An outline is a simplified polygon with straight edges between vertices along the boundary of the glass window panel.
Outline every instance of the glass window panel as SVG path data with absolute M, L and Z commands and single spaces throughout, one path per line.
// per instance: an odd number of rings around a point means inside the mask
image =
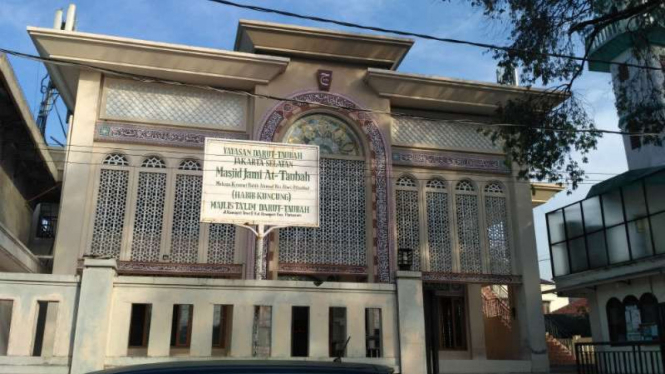
M 568 238 L 573 238 L 579 236 L 583 234 L 583 226 L 581 209 L 581 205 L 578 203 L 565 208 L 564 211 L 567 230 L 567 234 Z
M 582 201 L 582 205 L 584 214 L 584 220 L 586 231 L 587 233 L 595 231 L 603 228 L 602 218 L 602 214 L 599 197 L 598 196 Z
M 568 258 L 566 242 L 554 245 L 551 248 L 552 252 L 555 276 L 566 275 L 570 273 L 569 268 Z
M 346 357 L 345 353 L 346 351 L 347 327 L 346 307 L 330 307 L 329 312 L 329 353 L 330 357 Z
M 651 214 L 665 210 L 665 172 L 661 172 L 647 178 L 644 180 L 646 187 L 647 196 L 647 200 L 649 205 L 649 210 Z
M 616 190 L 602 196 L 602 199 L 605 219 L 605 223 L 606 227 L 621 223 L 623 222 L 623 216 L 621 200 L 620 191 Z
M 552 212 L 547 215 L 549 233 L 550 235 L 550 243 L 556 243 L 565 240 L 565 235 L 563 223 L 563 212 L 561 209 L 556 211 Z
M 609 259 L 611 264 L 627 261 L 630 259 L 629 254 L 627 237 L 626 239 L 625 225 L 621 225 L 608 229 L 607 230 L 607 240 L 609 255 Z
M 653 254 L 653 249 L 650 234 L 648 218 L 643 218 L 632 222 L 628 223 L 630 246 L 632 253 L 634 259 L 645 257 Z
M 589 253 L 590 268 L 596 268 L 606 266 L 608 263 L 607 254 L 605 244 L 606 244 L 604 231 L 600 231 L 593 234 L 587 236 L 587 241 Z
M 572 272 L 578 272 L 583 271 L 588 269 L 588 263 L 586 250 L 585 239 L 584 237 L 580 237 L 580 238 L 569 241 L 571 261 Z
M 641 181 L 637 181 L 627 186 L 623 187 L 624 205 L 625 205 L 626 213 L 627 220 L 630 220 L 646 216 L 647 212 L 646 209 L 646 205 L 644 197 L 644 192 Z
M 656 253 L 661 254 L 665 253 L 665 213 L 661 213 L 651 217 L 651 222 L 654 242 L 656 246 Z

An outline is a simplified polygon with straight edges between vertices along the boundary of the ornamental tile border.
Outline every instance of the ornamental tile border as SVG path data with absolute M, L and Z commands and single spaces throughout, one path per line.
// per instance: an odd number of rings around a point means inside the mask
M 422 272 L 422 281 L 427 282 L 462 283 L 500 284 L 522 284 L 522 277 L 519 275 L 485 274 L 473 273 L 456 273 L 434 272 Z
M 345 275 L 345 274 L 360 275 L 367 275 L 367 266 L 361 266 L 338 265 L 322 264 L 310 264 L 288 263 L 280 263 L 278 271 L 293 274 L 310 274 L 321 273 Z
M 393 164 L 398 165 L 412 166 L 431 167 L 455 170 L 467 170 L 509 174 L 511 169 L 505 164 L 505 158 L 498 156 L 489 156 L 476 154 L 470 155 L 452 152 L 435 152 L 393 149 L 392 158 Z
M 243 264 L 217 264 L 195 263 L 172 263 L 150 262 L 117 261 L 117 270 L 119 274 L 124 275 L 140 274 L 147 275 L 198 275 L 212 277 L 225 276 L 231 276 L 242 277 Z M 81 258 L 78 262 L 79 270 L 83 268 L 83 261 Z
M 281 126 L 285 125 L 288 119 L 307 110 L 314 110 L 320 108 L 315 104 L 340 107 L 337 112 L 356 123 L 370 144 L 370 163 L 373 176 L 372 181 L 373 201 L 376 205 L 373 224 L 375 228 L 376 252 L 378 256 L 378 277 L 380 282 L 390 282 L 392 277 L 391 266 L 391 256 L 389 235 L 388 174 L 388 158 L 389 150 L 376 122 L 367 113 L 355 110 L 361 107 L 349 99 L 337 94 L 317 91 L 293 95 L 289 98 L 302 102 L 280 102 L 272 110 L 265 120 L 259 132 L 259 141 L 273 141 Z
M 232 139 L 248 139 L 247 133 L 240 133 L 220 131 L 211 131 L 192 129 L 176 129 L 167 127 L 152 125 L 137 125 L 121 123 L 105 122 L 97 122 L 95 126 L 95 131 L 94 140 L 100 142 L 110 142 L 138 144 L 203 149 L 206 137 L 210 137 Z

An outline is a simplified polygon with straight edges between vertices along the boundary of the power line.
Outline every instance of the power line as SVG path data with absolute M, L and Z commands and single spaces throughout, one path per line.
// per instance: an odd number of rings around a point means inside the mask
M 661 136 L 661 133 L 640 133 L 615 130 L 595 129 L 561 129 L 539 126 L 530 126 L 517 124 L 476 122 L 469 120 L 453 120 L 409 114 L 405 113 L 328 104 L 264 94 L 258 94 L 240 90 L 224 89 L 207 85 L 194 84 L 173 80 L 156 78 L 123 72 L 82 63 L 66 61 L 60 59 L 38 56 L 16 51 L 0 48 L 0 52 L 19 57 L 57 65 L 80 67 L 112 75 L 119 76 L 146 83 L 155 83 L 201 89 L 222 93 L 240 95 L 256 98 L 318 106 L 323 108 L 340 109 L 356 112 L 385 115 L 395 118 L 407 118 L 438 122 L 463 123 L 477 127 L 508 127 L 555 132 L 572 133 L 596 133 L 619 135 L 648 137 Z M 560 96 L 555 92 L 541 91 L 536 93 L 545 96 Z
M 270 8 L 239 3 L 226 0 L 207 0 L 218 4 L 259 12 L 276 14 L 289 17 L 326 23 L 353 28 L 413 37 L 447 43 L 457 44 L 515 53 L 517 52 L 526 53 L 537 56 L 553 57 L 558 58 L 574 60 L 584 62 L 594 62 L 633 67 L 651 70 L 661 70 L 661 68 L 652 66 L 628 63 L 623 63 L 562 54 L 554 53 L 529 51 L 521 49 L 485 43 L 449 38 L 440 37 L 432 35 L 399 30 L 374 26 L 365 25 L 315 16 L 307 15 Z

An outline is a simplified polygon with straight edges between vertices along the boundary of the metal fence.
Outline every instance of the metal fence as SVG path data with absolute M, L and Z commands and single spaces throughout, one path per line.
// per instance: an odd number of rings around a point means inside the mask
M 621 343 L 599 342 L 597 343 L 579 343 L 575 345 L 575 350 L 577 361 L 577 374 L 665 374 L 664 370 L 665 366 L 665 342 L 631 342 Z

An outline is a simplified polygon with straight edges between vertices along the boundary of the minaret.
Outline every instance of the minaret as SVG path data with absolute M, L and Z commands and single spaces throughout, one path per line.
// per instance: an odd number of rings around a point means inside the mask
M 619 128 L 625 131 L 638 132 L 630 128 L 631 119 L 636 111 L 643 114 L 651 111 L 660 112 L 661 118 L 665 118 L 665 17 L 658 17 L 641 15 L 639 19 L 635 17 L 615 22 L 603 29 L 588 47 L 589 59 L 615 62 L 619 64 L 613 64 L 601 62 L 589 62 L 589 70 L 599 72 L 607 72 L 612 74 L 613 87 L 617 103 L 617 111 L 619 118 Z M 665 146 L 649 145 L 642 144 L 641 136 L 624 136 L 624 144 L 629 170 L 661 165 L 665 165 Z M 613 6 L 597 9 L 598 15 L 618 10 Z M 658 69 L 652 70 L 632 67 L 620 64 L 630 64 L 650 66 Z M 616 4 L 621 2 L 610 1 L 597 3 Z M 636 50 L 644 50 L 649 52 L 636 54 Z M 665 14 L 665 6 L 662 6 L 661 15 Z

